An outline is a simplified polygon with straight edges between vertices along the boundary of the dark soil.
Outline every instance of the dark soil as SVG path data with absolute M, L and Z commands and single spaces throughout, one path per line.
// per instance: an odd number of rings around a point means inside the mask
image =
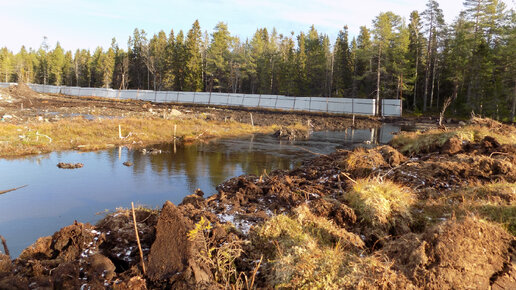
M 57 167 L 63 169 L 76 169 L 81 168 L 85 165 L 81 163 L 65 163 L 61 162 L 57 164 Z
M 220 121 L 234 121 L 261 126 L 279 125 L 284 126 L 289 126 L 297 124 L 307 124 L 314 130 L 343 130 L 350 127 L 363 128 L 379 127 L 381 123 L 374 118 L 357 116 L 354 123 L 351 116 L 339 116 L 317 113 L 310 113 L 302 112 L 298 113 L 263 109 L 250 109 L 238 107 L 191 105 L 181 105 L 170 103 L 155 103 L 140 101 L 119 101 L 110 99 L 91 97 L 80 97 L 40 94 L 33 91 L 23 84 L 2 90 L 3 94 L 11 96 L 11 101 L 0 100 L 0 117 L 7 113 L 14 118 L 5 121 L 20 124 L 30 121 L 54 121 L 66 118 L 81 116 L 92 118 L 100 117 L 105 118 L 131 117 L 152 118 L 158 117 L 167 118 L 179 114 L 185 117 L 192 117 Z

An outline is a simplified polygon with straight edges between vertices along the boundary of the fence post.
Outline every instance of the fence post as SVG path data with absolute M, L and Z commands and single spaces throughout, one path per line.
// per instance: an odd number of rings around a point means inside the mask
M 176 103 L 179 103 L 179 91 L 177 91 Z
M 312 98 L 310 95 L 309 100 L 309 107 L 308 111 L 311 112 L 311 108 Z
M 293 96 L 294 100 L 292 110 L 294 111 L 295 110 L 296 98 L 294 97 Z
M 261 94 L 259 94 L 259 101 L 257 105 L 257 109 L 258 108 L 260 107 L 261 99 Z
M 157 102 L 157 91 L 154 91 L 155 97 L 154 98 L 154 102 Z
M 227 101 L 226 106 L 229 106 L 229 101 L 230 93 L 227 93 Z
M 244 103 L 246 95 L 247 94 L 242 94 L 242 98 L 241 107 L 244 107 Z
M 280 95 L 276 95 L 275 105 L 274 108 L 277 109 L 277 104 L 279 96 Z
M 329 100 L 327 96 L 326 99 L 326 106 L 327 104 L 326 109 L 327 114 L 329 111 L 329 107 L 328 102 Z
M 194 90 L 193 102 L 195 105 L 196 101 L 195 103 L 196 97 L 196 92 Z

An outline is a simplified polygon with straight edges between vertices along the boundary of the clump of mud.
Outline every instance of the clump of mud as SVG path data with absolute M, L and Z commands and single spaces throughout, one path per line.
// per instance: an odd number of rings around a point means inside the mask
M 500 227 L 475 218 L 469 217 L 461 221 L 451 220 L 435 227 L 422 234 L 408 234 L 386 244 L 383 250 L 394 262 L 396 267 L 401 271 L 418 286 L 435 289 L 487 289 L 495 284 L 506 283 L 498 280 L 504 278 L 505 274 L 514 271 L 516 262 L 514 254 L 516 244 L 516 240 Z
M 292 141 L 295 140 L 303 140 L 308 138 L 310 133 L 306 130 L 302 129 L 298 129 L 294 127 L 287 127 L 283 126 L 276 130 L 273 134 L 273 136 L 279 139 L 283 139 Z

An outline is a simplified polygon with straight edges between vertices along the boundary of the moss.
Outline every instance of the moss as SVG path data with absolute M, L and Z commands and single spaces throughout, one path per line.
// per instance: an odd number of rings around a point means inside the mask
M 374 226 L 381 225 L 395 224 L 397 217 L 410 218 L 410 207 L 415 203 L 415 198 L 413 194 L 409 189 L 398 185 L 390 181 L 381 181 L 377 179 L 362 179 L 356 181 L 351 190 L 345 194 L 344 198 L 348 201 L 350 206 L 355 209 L 361 219 L 366 222 Z
M 489 221 L 495 222 L 500 224 L 510 233 L 514 236 L 516 236 L 516 206 L 504 206 L 486 205 L 482 205 L 472 209 L 477 212 L 480 216 Z

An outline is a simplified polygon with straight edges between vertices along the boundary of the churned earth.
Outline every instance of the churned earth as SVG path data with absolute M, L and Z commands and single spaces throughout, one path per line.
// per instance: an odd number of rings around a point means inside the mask
M 143 262 L 137 242 L 131 211 L 123 208 L 109 214 L 96 225 L 76 223 L 60 230 L 50 237 L 41 238 L 13 261 L 7 255 L 0 256 L 0 288 L 80 288 L 145 289 L 168 288 L 178 289 L 265 288 L 345 288 L 368 289 L 374 288 L 441 289 L 473 288 L 516 289 L 516 128 L 486 119 L 474 118 L 466 125 L 452 129 L 443 128 L 397 135 L 390 144 L 370 149 L 339 150 L 332 154 L 319 156 L 290 171 L 278 170 L 257 176 L 251 175 L 235 177 L 219 185 L 217 194 L 207 197 L 200 190 L 188 196 L 178 206 L 166 201 L 160 211 L 138 208 L 135 212 Z
M 309 131 L 332 130 L 343 130 L 350 127 L 361 128 L 373 128 L 382 125 L 377 119 L 366 117 L 336 116 L 308 113 L 290 113 L 282 111 L 262 110 L 252 110 L 240 107 L 191 106 L 166 103 L 156 103 L 127 100 L 118 100 L 90 97 L 76 97 L 57 95 L 40 94 L 33 91 L 25 83 L 0 90 L 0 157 L 9 157 L 30 154 L 37 154 L 63 150 L 96 150 L 119 146 L 133 146 L 137 147 L 166 142 L 195 142 L 217 137 L 235 137 L 257 133 L 275 134 L 284 139 L 304 138 Z

